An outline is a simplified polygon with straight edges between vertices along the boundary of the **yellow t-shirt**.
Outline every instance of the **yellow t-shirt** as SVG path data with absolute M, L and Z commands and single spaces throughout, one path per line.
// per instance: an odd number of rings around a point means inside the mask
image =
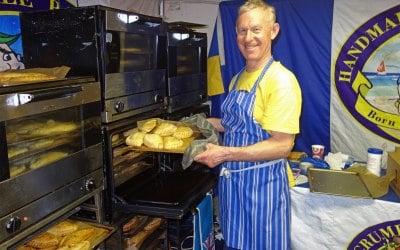
M 274 61 L 260 82 L 256 91 L 256 96 L 254 108 L 254 118 L 266 131 L 274 131 L 292 134 L 299 134 L 299 120 L 302 102 L 301 91 L 299 84 L 294 74 L 286 68 L 280 63 L 280 62 Z M 245 71 L 242 74 L 237 84 L 236 89 L 250 91 L 262 70 L 262 69 L 249 73 Z M 294 178 L 290 168 L 288 165 L 288 174 L 290 187 L 294 185 Z M 231 90 L 237 75 L 231 81 L 229 89 Z

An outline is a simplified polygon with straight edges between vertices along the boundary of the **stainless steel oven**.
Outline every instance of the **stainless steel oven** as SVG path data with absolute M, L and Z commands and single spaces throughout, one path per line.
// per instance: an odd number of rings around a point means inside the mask
M 2 111 L 0 115 L 0 138 L 1 142 L 0 165 L 0 192 L 2 196 L 0 206 L 0 248 L 5 249 L 25 239 L 30 235 L 56 220 L 79 211 L 82 204 L 88 200 L 96 199 L 93 208 L 99 223 L 103 220 L 101 193 L 104 187 L 101 123 L 100 85 L 92 78 L 79 77 L 70 79 L 0 87 L 0 104 Z
M 102 84 L 102 119 L 104 123 L 108 123 L 129 117 L 136 114 L 158 109 L 165 109 L 164 99 L 166 94 L 166 39 L 165 26 L 161 18 L 147 16 L 126 11 L 100 6 L 89 6 L 84 7 L 27 13 L 20 13 L 21 31 L 23 42 L 24 64 L 28 67 L 52 67 L 64 65 L 72 68 L 68 76 L 93 76 Z
M 206 102 L 208 100 L 207 95 L 207 34 L 198 32 L 191 29 L 194 24 L 190 24 L 181 22 L 168 23 L 167 44 L 168 57 L 167 68 L 167 94 L 168 112 L 171 113 L 180 109 L 183 109 Z

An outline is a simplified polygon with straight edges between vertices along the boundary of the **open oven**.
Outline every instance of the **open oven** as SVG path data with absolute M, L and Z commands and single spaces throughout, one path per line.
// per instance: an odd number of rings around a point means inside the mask
M 0 206 L 0 249 L 12 248 L 27 241 L 35 234 L 44 230 L 58 221 L 84 210 L 95 215 L 90 219 L 101 224 L 104 219 L 101 194 L 104 188 L 103 157 L 102 148 L 100 91 L 100 85 L 92 78 L 80 78 L 58 80 L 0 87 L 0 103 L 2 111 L 0 115 L 0 138 L 1 142 L 0 159 L 0 191 L 2 195 Z

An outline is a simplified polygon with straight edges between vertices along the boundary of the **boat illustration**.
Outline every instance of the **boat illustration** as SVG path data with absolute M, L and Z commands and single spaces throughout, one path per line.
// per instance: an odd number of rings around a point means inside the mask
M 386 67 L 384 61 L 382 60 L 378 66 L 377 69 L 377 74 L 380 75 L 386 75 Z

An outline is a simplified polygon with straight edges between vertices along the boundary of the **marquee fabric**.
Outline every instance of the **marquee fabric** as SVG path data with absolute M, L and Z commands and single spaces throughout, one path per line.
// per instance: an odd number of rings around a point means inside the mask
M 333 68 L 332 66 L 337 57 L 338 49 L 358 26 L 381 11 L 399 4 L 394 0 L 377 1 L 369 0 L 355 0 L 351 1 L 343 0 L 271 0 L 267 2 L 275 7 L 277 12 L 277 18 L 281 28 L 279 36 L 273 43 L 273 53 L 274 59 L 280 61 L 296 75 L 302 90 L 303 104 L 300 122 L 300 134 L 296 136 L 295 151 L 303 151 L 311 155 L 311 144 L 320 144 L 325 145 L 325 152 L 340 152 L 354 156 L 356 160 L 366 160 L 367 147 L 381 147 L 385 140 L 379 135 L 369 132 L 353 118 L 349 117 L 349 112 L 344 106 L 342 101 L 338 101 L 335 95 L 337 91 L 331 75 Z M 209 53 L 209 62 L 213 61 L 213 64 L 209 64 L 209 72 L 217 74 L 220 69 L 222 83 L 209 74 L 208 83 L 210 94 L 217 88 L 227 90 L 231 77 L 239 71 L 245 64 L 236 44 L 235 25 L 238 7 L 245 1 L 225 1 L 220 3 L 218 16 Z M 216 95 L 210 97 L 212 104 L 212 115 L 220 117 L 220 106 L 227 93 L 218 94 L 215 90 Z M 221 64 L 215 69 L 216 59 Z M 386 141 L 387 147 L 394 143 Z

